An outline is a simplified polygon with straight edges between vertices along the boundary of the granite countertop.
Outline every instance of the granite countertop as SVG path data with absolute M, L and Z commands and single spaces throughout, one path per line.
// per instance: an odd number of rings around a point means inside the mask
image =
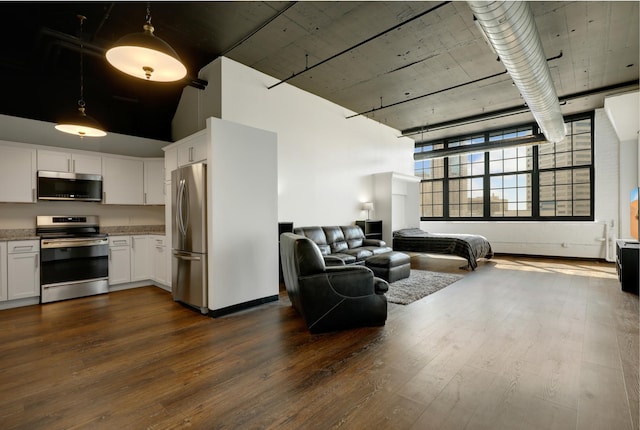
M 100 232 L 108 234 L 110 236 L 135 235 L 156 234 L 161 235 L 165 234 L 165 225 L 139 225 L 137 226 L 120 226 L 100 227 Z
M 35 229 L 0 229 L 0 241 L 11 240 L 37 240 L 41 239 L 36 235 Z
M 132 235 L 143 235 L 150 234 L 165 235 L 165 225 L 139 225 L 137 226 L 121 226 L 101 227 L 99 232 L 105 233 L 111 236 Z M 0 241 L 31 240 L 40 240 L 40 237 L 36 235 L 36 229 L 0 229 Z

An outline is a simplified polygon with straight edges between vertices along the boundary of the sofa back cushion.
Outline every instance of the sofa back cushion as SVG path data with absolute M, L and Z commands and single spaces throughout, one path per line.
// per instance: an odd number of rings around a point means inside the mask
M 326 236 L 327 242 L 331 248 L 331 253 L 338 253 L 349 248 L 345 239 L 341 228 L 337 226 L 328 226 L 326 227 L 322 227 Z
M 349 249 L 357 248 L 363 246 L 363 242 L 365 238 L 364 234 L 362 230 L 359 226 L 343 226 L 341 227 L 345 239 Z
M 331 252 L 331 248 L 328 243 L 323 228 L 316 226 L 311 226 L 309 227 L 300 227 L 294 228 L 294 233 L 300 235 L 304 236 L 312 240 L 318 247 L 322 255 L 329 255 Z

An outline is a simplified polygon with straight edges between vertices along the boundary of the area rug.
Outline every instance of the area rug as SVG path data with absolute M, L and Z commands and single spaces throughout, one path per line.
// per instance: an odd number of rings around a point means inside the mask
M 389 284 L 389 289 L 386 295 L 388 302 L 405 305 L 420 299 L 441 289 L 463 278 L 463 275 L 436 272 L 420 270 L 411 270 L 409 278 L 402 279 Z

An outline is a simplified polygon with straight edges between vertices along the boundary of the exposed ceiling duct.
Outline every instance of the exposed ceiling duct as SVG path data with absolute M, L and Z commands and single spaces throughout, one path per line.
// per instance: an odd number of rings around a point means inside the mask
M 467 1 L 488 41 L 499 57 L 529 108 L 546 139 L 551 142 L 561 141 L 565 136 L 564 122 L 559 103 L 542 45 L 529 4 L 523 1 L 505 2 Z

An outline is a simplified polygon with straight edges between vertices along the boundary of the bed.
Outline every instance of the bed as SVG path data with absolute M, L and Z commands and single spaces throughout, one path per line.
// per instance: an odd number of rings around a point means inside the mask
M 393 242 L 392 246 L 395 251 L 404 251 L 426 253 L 454 255 L 466 259 L 468 263 L 467 269 L 476 270 L 478 258 L 491 258 L 493 254 L 490 244 L 486 238 L 480 235 L 460 234 L 447 234 L 429 233 L 417 228 L 408 228 L 399 230 L 393 232 Z

